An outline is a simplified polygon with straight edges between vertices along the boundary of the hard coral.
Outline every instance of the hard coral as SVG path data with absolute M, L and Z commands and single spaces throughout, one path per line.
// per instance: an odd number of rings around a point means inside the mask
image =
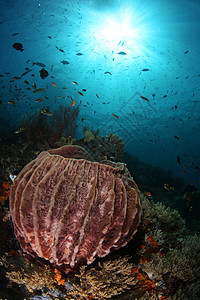
M 43 152 L 23 169 L 15 180 L 11 189 L 10 202 L 10 208 L 16 236 L 20 243 L 23 250 L 33 256 L 38 256 L 50 261 L 55 266 L 63 265 L 67 267 L 74 268 L 84 263 L 90 264 L 94 261 L 96 256 L 102 257 L 108 254 L 112 248 L 117 249 L 127 244 L 135 233 L 140 222 L 141 213 L 140 196 L 137 186 L 131 177 L 125 165 L 107 161 L 100 163 L 94 162 L 92 157 L 82 148 L 77 146 L 65 146 L 60 148 Z

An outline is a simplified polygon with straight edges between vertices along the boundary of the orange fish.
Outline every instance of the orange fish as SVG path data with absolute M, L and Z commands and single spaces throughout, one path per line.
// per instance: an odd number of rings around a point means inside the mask
M 118 119 L 119 119 L 119 116 L 113 113 L 111 114 Z
M 51 84 L 53 85 L 51 86 L 56 87 L 56 84 L 54 83 Z
M 187 170 L 183 170 L 182 173 L 185 174 L 189 172 Z
M 76 101 L 75 99 L 71 102 L 71 106 L 74 106 Z
M 152 200 L 152 196 L 150 192 L 148 191 L 144 191 L 144 196 L 145 194 L 146 198 L 150 200 L 151 198 Z

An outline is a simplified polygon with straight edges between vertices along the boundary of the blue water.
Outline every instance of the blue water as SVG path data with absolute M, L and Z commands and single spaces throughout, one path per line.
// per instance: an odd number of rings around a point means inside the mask
M 171 170 L 173 174 L 184 178 L 185 182 L 199 186 L 200 159 L 199 155 L 200 143 L 200 41 L 199 37 L 200 27 L 200 2 L 180 0 L 139 1 L 81 1 L 43 0 L 39 1 L 27 0 L 1 0 L 0 21 L 0 90 L 1 99 L 0 112 L 1 127 L 11 125 L 17 127 L 17 120 L 31 111 L 48 106 L 52 113 L 60 104 L 70 106 L 72 99 L 76 99 L 76 104 L 80 109 L 77 132 L 77 138 L 83 137 L 83 125 L 95 130 L 99 129 L 101 135 L 118 134 L 123 140 L 128 152 L 142 161 Z M 39 71 L 43 68 L 37 65 L 32 66 L 33 62 L 44 63 L 49 74 L 47 78 L 41 79 Z M 46 88 L 46 92 L 35 95 L 26 88 L 31 87 L 34 81 L 38 88 Z M 13 48 L 13 43 L 21 43 L 25 49 L 21 52 Z M 26 67 L 33 70 L 20 78 L 10 82 L 14 76 L 21 77 Z M 36 104 L 34 99 L 45 96 L 50 98 Z M 11 100 L 17 102 L 16 106 L 7 103 Z M 70 64 L 62 65 L 62 60 L 67 60 Z M 74 85 L 71 81 L 76 81 L 79 85 Z M 84 96 L 80 95 L 78 91 L 83 92 Z M 28 80 L 29 85 L 23 81 Z

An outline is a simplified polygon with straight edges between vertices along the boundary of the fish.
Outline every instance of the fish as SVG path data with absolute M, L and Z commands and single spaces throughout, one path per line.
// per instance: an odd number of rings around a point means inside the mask
M 184 54 L 188 54 L 190 52 L 188 50 L 184 52 Z
M 79 84 L 75 81 L 72 81 L 72 84 L 77 85 Z
M 187 170 L 183 170 L 182 172 L 183 174 L 187 174 L 189 172 Z
M 167 95 L 164 95 L 163 98 L 167 98 Z
M 40 112 L 40 113 L 48 116 L 52 116 L 53 114 L 49 111 L 45 109 L 42 109 Z
M 33 91 L 32 90 L 32 94 L 39 92 L 46 91 L 46 88 L 40 88 L 36 89 Z
M 147 68 L 145 68 L 140 71 L 146 72 L 147 71 L 151 71 Z
M 123 51 L 119 52 L 116 54 L 123 55 L 127 55 L 127 53 Z
M 84 96 L 84 94 L 83 93 L 78 91 L 78 94 Z
M 174 137 L 178 140 L 180 140 L 180 138 L 179 137 L 175 135 Z
M 48 36 L 49 39 L 51 39 L 51 36 Z
M 21 77 L 15 76 L 11 79 L 16 80 L 17 80 L 21 79 Z
M 40 71 L 40 76 L 42 79 L 46 79 L 44 78 L 48 77 L 49 74 L 43 67 Z
M 119 119 L 119 116 L 113 113 L 111 114 L 118 119 Z
M 175 189 L 175 187 L 171 186 L 167 183 L 164 184 L 164 189 L 168 191 L 174 191 Z
M 16 134 L 20 133 L 26 129 L 23 127 L 22 126 L 19 130 L 15 131 Z
M 14 43 L 13 46 L 13 48 L 21 52 L 23 52 L 24 51 L 23 46 L 21 43 Z
M 196 166 L 192 160 L 191 164 L 195 169 L 200 170 L 200 166 L 199 168 L 197 165 Z
M 74 99 L 71 103 L 72 108 L 75 104 L 76 100 Z
M 36 88 L 36 84 L 37 83 L 33 82 L 33 85 L 32 85 L 35 90 Z
M 82 118 L 81 121 L 84 121 L 86 119 Z
M 144 196 L 145 194 L 146 198 L 150 200 L 153 199 L 153 198 L 150 192 L 148 191 L 144 191 Z
M 140 98 L 146 100 L 148 102 L 150 102 L 149 99 L 143 96 L 140 96 Z
M 99 98 L 98 94 L 96 94 L 97 98 Z
M 28 84 L 30 83 L 26 80 L 24 80 L 24 83 Z
M 82 56 L 83 54 L 79 52 L 80 53 L 76 53 L 77 56 Z
M 12 100 L 8 101 L 8 104 L 10 104 L 14 106 L 16 106 L 16 102 Z
M 69 64 L 69 61 L 63 60 L 59 62 L 61 62 L 64 66 L 65 65 Z
M 56 87 L 56 84 L 54 83 L 51 84 L 53 85 L 51 86 Z
M 27 74 L 32 71 L 32 69 L 28 69 L 28 70 L 21 74 L 21 77 Z
M 43 98 L 39 98 L 35 100 L 35 102 L 39 102 L 43 101 Z
M 112 73 L 108 71 L 107 71 L 105 72 L 104 73 L 104 74 L 108 74 L 112 75 Z
M 47 66 L 45 64 L 38 62 L 33 62 L 32 66 L 36 65 L 40 67 L 45 68 Z
M 10 36 L 15 36 L 19 34 L 20 33 L 14 33 Z
M 88 90 L 86 89 L 82 89 L 82 91 L 86 92 Z
M 177 161 L 179 165 L 181 164 L 179 155 L 177 155 Z
M 56 46 L 55 46 L 57 50 L 58 50 L 63 53 L 65 53 L 63 49 L 59 48 Z

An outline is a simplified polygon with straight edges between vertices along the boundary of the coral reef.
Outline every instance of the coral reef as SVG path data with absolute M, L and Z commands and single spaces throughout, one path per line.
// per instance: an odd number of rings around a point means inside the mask
M 13 251 L 6 256 L 1 256 L 0 262 L 0 266 L 4 266 L 7 270 L 7 277 L 11 282 L 26 286 L 26 289 L 32 296 L 37 295 L 47 296 L 51 299 L 59 298 L 60 299 L 106 299 L 110 298 L 118 300 L 134 299 L 139 300 L 155 299 L 157 300 L 198 299 L 200 292 L 200 239 L 199 235 L 188 232 L 178 212 L 165 207 L 163 204 L 153 202 L 142 195 L 143 216 L 139 227 L 139 231 L 132 242 L 118 252 L 111 253 L 110 255 L 88 266 L 84 265 L 79 270 L 74 276 L 68 276 L 60 269 L 55 269 L 45 261 L 41 267 L 34 262 L 27 262 L 19 250 L 20 257 Z M 133 247 L 137 240 L 139 250 L 134 252 Z M 127 247 L 129 257 L 124 256 L 123 252 Z M 177 228 L 175 225 L 177 220 Z
M 127 257 L 117 259 L 109 260 L 99 263 L 97 267 L 93 267 L 87 270 L 85 266 L 80 268 L 80 274 L 76 275 L 80 280 L 79 284 L 73 284 L 71 289 L 69 290 L 69 294 L 75 299 L 79 299 L 79 298 L 87 300 L 90 295 L 90 299 L 107 299 L 120 294 L 129 289 L 137 283 L 132 274 L 133 265 L 129 262 Z
M 3 266 L 10 270 L 6 272 L 6 276 L 12 285 L 14 282 L 20 286 L 25 286 L 27 292 L 32 295 L 36 295 L 40 292 L 42 292 L 43 297 L 50 296 L 52 300 L 56 295 L 60 299 L 80 299 L 84 300 L 93 299 L 107 299 L 117 295 L 119 295 L 130 289 L 136 284 L 136 280 L 132 274 L 133 264 L 129 262 L 129 257 L 121 257 L 114 259 L 107 259 L 100 263 L 100 262 L 94 267 L 89 267 L 83 266 L 80 268 L 80 272 L 73 277 L 67 277 L 61 273 L 58 269 L 54 269 L 47 265 L 42 267 L 25 261 L 23 256 L 17 257 L 21 260 L 21 266 L 8 262 L 9 258 L 2 257 L 0 260 L 0 266 L 5 265 Z
M 90 143 L 88 142 L 94 141 L 95 137 L 95 136 L 92 132 L 91 130 L 85 130 L 84 133 L 84 142 L 86 143 Z
M 145 191 L 146 196 L 141 194 L 143 212 L 141 222 L 137 232 L 127 246 L 111 253 L 104 258 L 98 259 L 90 265 L 82 267 L 78 273 L 69 275 L 63 272 L 62 267 L 55 267 L 51 265 L 47 261 L 36 258 L 28 262 L 25 255 L 19 250 L 19 245 L 14 235 L 12 225 L 9 221 L 8 204 L 7 198 L 9 194 L 10 173 L 17 175 L 23 167 L 33 159 L 48 146 L 48 138 L 42 145 L 40 139 L 38 143 L 28 143 L 20 138 L 20 134 L 15 134 L 14 142 L 7 145 L 5 139 L 1 144 L 0 179 L 3 196 L 0 206 L 0 215 L 1 219 L 0 226 L 0 294 L 3 299 L 12 299 L 10 295 L 19 295 L 24 299 L 35 299 L 39 298 L 58 299 L 105 299 L 110 298 L 118 300 L 138 299 L 174 300 L 181 299 L 186 300 L 199 298 L 200 290 L 200 237 L 196 231 L 200 228 L 199 215 L 199 191 L 192 186 L 186 186 L 181 179 L 173 178 L 169 172 L 143 163 L 125 154 L 125 161 L 128 165 L 129 170 L 138 184 L 141 191 Z M 86 144 L 83 140 L 76 141 L 74 136 L 61 135 L 55 143 L 58 147 L 68 144 L 78 144 L 87 149 L 90 154 L 94 154 L 95 161 L 101 161 L 107 159 L 115 161 L 117 156 L 115 147 L 118 147 L 115 138 L 101 137 L 98 132 L 92 131 L 96 139 Z M 126 254 L 129 258 L 124 266 L 125 270 L 129 270 L 126 277 L 119 274 L 121 269 L 116 269 Z M 114 163 L 122 174 L 125 164 Z M 120 290 L 120 286 L 125 287 L 128 281 L 132 281 L 125 291 Z M 172 189 L 166 190 L 164 186 L 166 182 Z M 187 216 L 186 222 L 182 219 L 182 215 Z M 81 159 L 79 150 L 75 155 Z M 93 161 L 89 153 L 87 160 Z M 120 157 L 119 162 L 123 157 L 123 150 Z M 107 162 L 111 167 L 114 162 Z M 110 267 L 110 271 L 107 270 L 107 263 Z M 121 149 L 123 149 L 123 144 L 121 140 Z M 115 141 L 115 146 L 110 143 Z
M 47 266 L 41 267 L 37 266 L 37 269 L 35 266 L 33 267 L 28 268 L 28 272 L 24 271 L 25 270 L 21 268 L 17 271 L 15 271 L 7 272 L 6 276 L 11 282 L 16 283 L 19 285 L 25 285 L 28 291 L 32 292 L 36 290 L 41 290 L 45 288 L 47 288 L 51 293 L 55 288 L 55 279 L 53 278 L 51 269 Z
M 84 263 L 90 264 L 98 257 L 102 257 L 108 254 L 112 248 L 118 249 L 128 243 L 136 232 L 139 224 L 141 215 L 140 196 L 136 185 L 124 164 L 105 161 L 101 163 L 94 162 L 91 156 L 82 148 L 78 146 L 64 146 L 57 149 L 42 152 L 36 159 L 32 161 L 20 172 L 11 189 L 10 200 L 10 209 L 17 239 L 25 252 L 33 256 L 38 256 L 50 261 L 53 265 L 74 268 Z
M 76 139 L 71 136 L 66 137 L 62 136 L 58 142 L 56 142 L 56 146 L 59 147 L 61 147 L 67 145 L 73 145 L 77 144 L 77 143 Z
M 146 197 L 142 196 L 143 215 L 141 225 L 145 234 L 144 239 L 145 243 L 141 247 L 140 253 L 141 257 L 136 269 L 148 276 L 149 279 L 155 283 L 156 288 L 154 292 L 155 294 L 167 297 L 164 299 L 183 299 L 185 298 L 178 298 L 181 290 L 188 300 L 191 292 L 190 286 L 193 285 L 199 286 L 200 277 L 199 273 L 200 267 L 200 238 L 197 234 L 192 235 L 188 233 L 185 227 L 185 223 L 178 212 L 171 210 L 160 203 L 153 203 L 153 201 L 149 201 Z M 200 290 L 196 288 L 192 295 L 193 299 L 199 294 Z
M 91 131 L 85 128 L 84 133 L 85 136 L 85 132 L 89 132 L 88 135 L 92 136 L 92 137 L 91 141 L 87 140 L 87 143 L 85 143 L 85 139 L 79 141 L 79 145 L 84 147 L 88 152 L 92 154 L 93 158 L 98 161 L 104 160 L 104 159 L 117 161 L 121 161 L 123 160 L 124 150 L 124 144 L 121 139 L 121 138 L 116 135 L 110 134 L 109 136 L 105 137 L 100 136 L 99 137 L 98 132 Z

